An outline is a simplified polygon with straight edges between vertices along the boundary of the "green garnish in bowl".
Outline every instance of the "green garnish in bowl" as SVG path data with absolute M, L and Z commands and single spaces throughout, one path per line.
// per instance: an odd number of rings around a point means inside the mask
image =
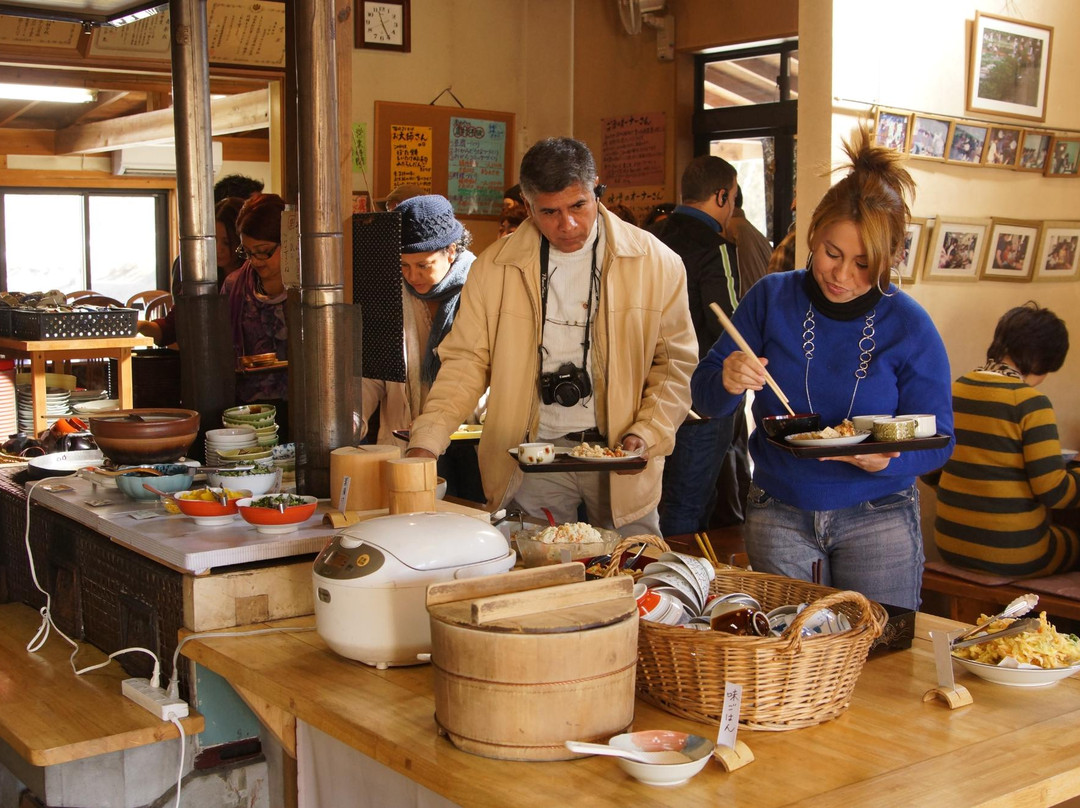
M 290 494 L 278 494 L 261 497 L 252 501 L 250 507 L 261 508 L 269 508 L 278 509 L 282 504 L 286 507 L 291 507 L 306 504 L 304 498 Z

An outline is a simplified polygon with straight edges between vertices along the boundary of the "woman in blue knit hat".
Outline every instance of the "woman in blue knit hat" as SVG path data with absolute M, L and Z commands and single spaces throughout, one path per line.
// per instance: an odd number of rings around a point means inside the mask
M 379 410 L 379 430 L 377 443 L 407 446 L 391 434 L 396 430 L 407 430 L 415 417 L 419 415 L 440 366 L 437 348 L 450 330 L 459 305 L 460 294 L 475 256 L 469 249 L 473 236 L 456 218 L 450 202 L 441 195 L 415 196 L 398 204 L 395 209 L 401 216 L 401 268 L 404 290 L 403 301 L 406 383 L 389 382 L 365 377 L 363 381 L 362 430 L 366 434 L 368 421 L 378 406 Z M 440 475 L 448 479 L 448 494 L 483 502 L 484 498 L 476 469 L 475 448 L 467 445 L 464 459 L 449 452 L 440 459 Z

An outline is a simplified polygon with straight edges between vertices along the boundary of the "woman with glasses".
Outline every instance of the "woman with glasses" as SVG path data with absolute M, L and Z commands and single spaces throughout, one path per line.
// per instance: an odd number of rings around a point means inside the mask
M 235 252 L 244 263 L 239 269 L 226 277 L 220 292 L 228 299 L 234 345 L 238 368 L 242 357 L 263 354 L 275 354 L 280 361 L 287 358 L 287 331 L 284 307 L 286 294 L 281 272 L 280 230 L 284 201 L 277 194 L 259 194 L 251 197 L 244 203 L 236 222 L 240 243 Z M 287 392 L 287 370 L 283 368 L 240 375 L 237 380 L 236 395 L 240 403 L 264 402 L 273 403 L 278 407 L 277 419 L 282 433 L 286 432 L 285 403 Z

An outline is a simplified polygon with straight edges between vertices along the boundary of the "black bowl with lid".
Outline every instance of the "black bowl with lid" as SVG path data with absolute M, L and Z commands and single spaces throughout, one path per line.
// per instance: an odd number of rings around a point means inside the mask
M 786 436 L 806 432 L 819 431 L 821 422 L 820 415 L 815 413 L 807 414 L 787 414 L 767 416 L 761 419 L 760 425 L 770 438 L 781 439 Z

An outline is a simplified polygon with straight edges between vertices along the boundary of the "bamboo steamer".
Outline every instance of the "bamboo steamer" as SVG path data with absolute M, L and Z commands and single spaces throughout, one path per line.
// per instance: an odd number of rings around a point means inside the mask
M 638 620 L 630 576 L 585 582 L 583 564 L 572 563 L 431 585 L 426 593 L 431 627 L 436 715 L 439 731 L 464 751 L 490 758 L 533 761 L 564 760 L 580 756 L 564 748 L 565 740 L 603 741 L 626 730 L 633 720 Z

